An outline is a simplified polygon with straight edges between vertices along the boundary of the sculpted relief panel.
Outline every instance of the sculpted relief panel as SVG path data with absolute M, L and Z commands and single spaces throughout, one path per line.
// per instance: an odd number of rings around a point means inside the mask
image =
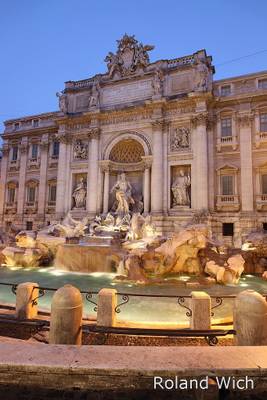
M 187 151 L 190 150 L 191 143 L 191 139 L 190 130 L 188 127 L 177 127 L 172 130 L 170 136 L 170 151 L 173 152 Z
M 79 139 L 77 139 L 74 144 L 73 149 L 73 156 L 75 160 L 83 160 L 88 158 L 88 144 Z

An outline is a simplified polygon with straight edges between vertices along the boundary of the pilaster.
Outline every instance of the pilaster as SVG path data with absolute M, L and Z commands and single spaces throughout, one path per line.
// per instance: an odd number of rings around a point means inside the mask
M 191 122 L 193 127 L 192 142 L 193 153 L 192 174 L 192 208 L 197 210 L 206 209 L 208 208 L 208 158 L 207 123 L 208 117 L 207 113 L 200 113 L 192 118 Z
M 6 188 L 7 172 L 9 156 L 9 149 L 8 144 L 4 144 L 2 151 L 1 169 L 0 186 L 0 219 L 4 214 L 4 209 L 6 193 Z
M 153 157 L 151 177 L 151 210 L 152 214 L 161 214 L 163 209 L 163 131 L 164 121 L 161 119 L 157 119 L 152 122 L 153 134 L 152 139 Z
M 94 128 L 89 131 L 89 148 L 88 171 L 87 194 L 87 209 L 90 214 L 95 215 L 97 212 L 97 205 L 98 183 L 98 175 L 99 171 L 98 160 L 99 146 L 99 142 L 100 128 Z
M 46 197 L 47 175 L 48 153 L 49 146 L 48 135 L 44 134 L 41 141 L 40 146 L 40 177 L 39 182 L 38 203 L 38 212 L 39 218 L 44 220 L 45 212 Z
M 24 211 L 25 195 L 25 191 L 26 169 L 27 165 L 28 147 L 28 137 L 23 137 L 19 149 L 20 161 L 19 178 L 18 197 L 17 199 L 18 203 L 17 212 L 18 220 L 22 223 Z
M 239 114 L 238 117 L 239 128 L 240 142 L 240 155 L 241 177 L 241 199 L 242 211 L 248 212 L 253 211 L 253 179 L 252 156 L 252 146 L 251 129 L 251 125 L 253 118 L 253 114 Z

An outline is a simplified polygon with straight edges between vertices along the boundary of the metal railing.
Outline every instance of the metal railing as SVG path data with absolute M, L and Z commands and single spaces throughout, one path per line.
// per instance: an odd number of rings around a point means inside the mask
M 116 292 L 117 299 L 117 303 L 115 307 L 115 311 L 117 314 L 121 313 L 121 307 L 129 303 L 130 299 L 134 297 L 154 299 L 166 298 L 169 299 L 176 299 L 177 305 L 185 309 L 185 315 L 190 318 L 192 315 L 192 309 L 190 308 L 188 303 L 191 298 L 191 295 L 186 295 L 178 296 L 180 295 L 160 294 L 132 293 L 121 292 Z M 210 295 L 212 303 L 211 310 L 211 316 L 214 316 L 214 310 L 219 308 L 224 304 L 225 300 L 234 300 L 238 293 L 237 294 L 227 295 Z M 98 291 L 80 291 L 81 295 L 85 295 L 86 300 L 93 305 L 94 312 L 98 312 L 97 311 L 98 304 L 96 298 L 98 295 Z M 38 296 L 32 300 L 32 306 L 36 305 L 38 304 L 37 300 L 44 296 L 47 291 L 52 291 L 56 292 L 59 288 L 44 287 L 38 286 L 34 286 L 32 290 L 39 290 Z M 18 284 L 2 282 L 0 282 L 0 285 L 6 286 L 10 287 L 13 294 L 16 295 L 16 292 Z M 267 293 L 260 294 L 267 300 Z

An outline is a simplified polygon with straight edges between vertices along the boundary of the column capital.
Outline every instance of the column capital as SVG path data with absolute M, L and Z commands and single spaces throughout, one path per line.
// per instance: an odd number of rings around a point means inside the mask
M 25 154 L 28 150 L 28 143 L 21 143 L 19 147 L 20 151 L 21 154 Z
M 9 152 L 9 145 L 8 144 L 4 144 L 2 148 L 2 155 L 4 156 L 8 156 Z
M 109 172 L 110 168 L 110 160 L 100 160 L 99 162 L 99 166 L 102 172 Z
M 193 127 L 196 127 L 200 125 L 206 125 L 208 122 L 208 113 L 199 113 L 192 116 L 191 121 Z
M 153 130 L 163 129 L 163 128 L 165 125 L 165 121 L 162 119 L 154 119 L 156 120 L 152 120 L 151 123 Z
M 93 127 L 95 128 L 91 128 L 88 133 L 88 138 L 91 139 L 98 139 L 100 135 L 101 131 L 102 130 L 98 127 Z
M 250 127 L 252 122 L 254 118 L 254 114 L 252 113 L 242 113 L 237 115 L 237 120 L 239 124 L 240 127 Z
M 149 155 L 150 156 L 143 156 L 141 157 L 143 162 L 144 168 L 147 169 L 151 168 L 153 160 L 153 156 Z

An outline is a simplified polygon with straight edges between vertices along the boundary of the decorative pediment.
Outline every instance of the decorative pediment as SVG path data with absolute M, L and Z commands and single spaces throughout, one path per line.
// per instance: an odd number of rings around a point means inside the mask
M 224 165 L 216 169 L 217 173 L 218 172 L 222 170 L 231 170 L 238 171 L 239 169 L 239 168 L 232 164 L 224 164 Z
M 148 51 L 154 50 L 154 46 L 148 45 L 144 45 L 136 40 L 134 35 L 130 36 L 125 33 L 121 40 L 117 40 L 118 46 L 116 53 L 109 52 L 105 59 L 108 69 L 108 73 L 110 78 L 118 78 L 126 76 L 137 72 L 142 71 L 146 68 L 149 63 L 149 58 Z

